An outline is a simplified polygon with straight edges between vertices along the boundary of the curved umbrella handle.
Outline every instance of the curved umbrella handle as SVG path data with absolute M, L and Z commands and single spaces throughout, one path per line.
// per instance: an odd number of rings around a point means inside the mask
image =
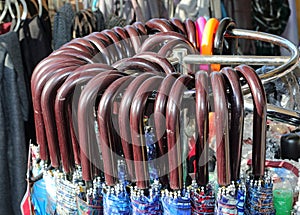
M 162 43 L 166 41 L 171 41 L 169 40 L 177 39 L 186 40 L 186 37 L 179 33 L 175 32 L 161 32 L 159 33 L 154 34 L 156 35 L 152 35 L 145 40 L 142 45 L 139 52 L 151 51 L 152 50 L 158 46 Z
M 62 85 L 57 92 L 57 93 L 54 105 L 55 111 L 55 118 L 57 129 L 59 148 L 60 148 L 62 164 L 65 172 L 69 173 L 72 169 L 71 156 L 73 151 L 75 164 L 80 165 L 80 150 L 78 141 L 74 127 L 73 115 L 72 110 L 77 110 L 77 102 L 75 105 L 75 99 L 71 99 L 76 88 L 80 87 L 101 72 L 114 69 L 106 64 L 89 64 L 84 66 L 80 67 L 71 74 L 67 79 Z
M 126 58 L 118 61 L 114 64 L 112 66 L 116 68 L 120 71 L 124 71 L 124 72 L 128 70 L 132 70 L 140 72 L 150 72 L 155 74 L 158 75 L 164 74 L 164 71 L 162 67 L 158 64 L 149 60 L 145 59 L 141 57 L 134 57 L 130 58 Z
M 168 60 L 167 58 L 163 57 L 158 54 L 154 52 L 143 52 L 136 55 L 136 57 L 139 57 L 148 60 L 157 64 L 163 69 L 164 73 L 168 74 L 173 73 L 175 72 L 175 68 L 173 66 Z
M 134 78 L 133 76 L 126 76 L 118 79 L 111 84 L 105 91 L 101 98 L 98 108 L 97 117 L 99 134 L 100 134 L 99 138 L 102 155 L 102 157 L 105 162 L 103 162 L 103 168 L 105 176 L 105 181 L 108 186 L 113 186 L 115 183 L 115 179 L 117 176 L 116 169 L 117 171 L 117 163 L 116 165 L 117 159 L 115 153 L 117 153 L 116 146 L 117 142 L 119 142 L 114 130 L 113 120 L 112 116 L 113 112 L 112 111 L 115 98 L 122 88 L 124 90 Z
M 178 48 L 183 48 L 187 49 L 189 55 L 190 54 L 196 54 L 197 52 L 196 48 L 186 39 L 185 40 L 179 39 L 174 39 L 167 42 L 167 43 L 162 46 L 158 52 L 159 55 L 163 57 L 169 57 L 173 51 L 173 49 Z
M 177 74 L 173 73 L 166 76 L 162 82 L 157 92 L 157 94 L 154 106 L 154 115 L 155 131 L 157 138 L 158 144 L 158 148 L 159 156 L 161 157 L 165 155 L 168 151 L 167 137 L 166 130 L 166 107 L 169 95 L 172 87 L 174 83 L 179 76 L 178 72 Z M 161 172 L 166 174 L 159 179 L 164 187 L 168 184 L 168 179 L 167 175 L 168 171 L 168 161 L 167 161 L 160 163 Z
M 153 93 L 153 91 L 157 90 L 163 78 L 164 77 L 158 76 L 154 76 L 144 81 L 141 85 L 136 92 L 132 101 L 130 112 L 130 126 L 134 159 L 136 177 L 137 183 L 137 188 L 142 189 L 148 188 L 149 184 L 148 185 L 149 177 L 148 167 L 147 160 L 147 152 L 144 133 L 144 120 L 145 110 L 147 102 L 148 97 Z
M 195 23 L 191 20 L 193 19 L 187 18 L 184 22 L 186 28 L 187 34 L 187 38 L 192 45 L 196 48 L 197 48 L 196 30 L 196 28 Z
M 41 99 L 40 104 L 41 102 L 42 115 L 45 128 L 44 128 L 46 135 L 49 152 L 50 156 L 51 164 L 54 168 L 58 168 L 60 165 L 60 155 L 57 134 L 55 119 L 54 114 L 54 102 L 56 94 L 56 93 L 59 88 L 70 74 L 71 74 L 71 71 L 65 72 L 64 70 L 53 75 L 47 82 L 43 88 L 42 94 L 41 95 Z
M 208 76 L 207 72 L 200 71 L 195 74 L 196 102 L 196 119 L 198 131 L 198 137 L 196 143 L 196 180 L 197 184 L 203 186 L 207 184 L 209 175 L 207 161 L 208 163 L 209 157 L 208 133 L 209 127 L 208 121 L 209 119 L 209 103 L 208 98 L 209 100 L 208 92 L 209 88 L 208 87 Z
M 236 24 L 233 19 L 229 17 L 224 17 L 219 23 L 218 28 L 216 32 L 214 40 L 213 53 L 216 54 L 220 54 L 218 55 L 224 54 L 233 55 L 237 53 L 238 44 L 238 40 L 235 38 L 226 38 L 226 41 L 228 41 L 228 47 L 224 46 L 225 35 L 228 30 L 231 30 L 235 28 L 236 26 Z
M 121 140 L 123 150 L 127 165 L 129 177 L 133 180 L 135 175 L 134 171 L 133 160 L 134 160 L 132 146 L 132 140 L 130 131 L 129 127 L 130 123 L 130 110 L 133 98 L 138 87 L 147 79 L 153 76 L 155 74 L 149 73 L 142 73 L 141 75 L 137 76 L 127 88 L 124 93 L 121 100 L 119 108 L 119 120 L 118 118 L 119 125 L 119 129 Z
M 245 65 L 242 65 L 235 67 L 235 70 L 239 72 L 247 82 L 250 88 L 252 96 L 254 102 L 253 123 L 253 149 L 252 153 L 253 169 L 253 173 L 254 177 L 259 178 L 263 177 L 265 168 L 266 144 L 266 118 L 267 104 L 265 92 L 262 83 L 260 79 L 256 73 L 251 67 Z
M 123 58 L 127 56 L 128 57 L 132 57 L 136 52 L 134 50 L 132 42 L 128 33 L 124 28 L 118 27 L 114 27 L 113 30 L 115 32 L 121 37 L 121 40 L 118 42 L 122 43 L 125 50 L 126 54 Z
M 170 21 L 172 25 L 172 26 L 176 31 L 177 32 L 187 37 L 187 31 L 184 23 L 178 18 L 171 18 Z
M 217 164 L 217 168 L 218 184 L 221 186 L 225 186 L 229 185 L 231 181 L 230 168 L 230 153 L 228 123 L 228 106 L 226 98 L 226 94 L 225 81 L 222 73 L 216 72 L 211 72 L 211 78 L 214 100 L 215 118 L 216 140 L 216 148 Z
M 156 31 L 161 32 L 173 32 L 174 30 L 170 22 L 166 19 L 157 18 L 153 18 L 146 22 L 145 26 L 147 30 L 148 33 L 150 34 Z
M 81 152 L 80 154 L 82 170 L 83 180 L 88 181 L 92 180 L 92 174 L 91 170 L 94 168 L 90 165 L 92 164 L 96 166 L 100 165 L 99 156 L 100 158 L 95 131 L 95 122 L 94 111 L 96 100 L 100 92 L 102 92 L 112 83 L 117 79 L 125 76 L 122 73 L 114 71 L 109 71 L 107 72 L 103 72 L 96 76 L 91 80 L 88 83 L 83 90 L 80 96 L 78 104 L 78 127 L 79 141 Z
M 135 54 L 138 53 L 140 46 L 141 48 L 142 43 L 142 39 L 144 38 L 141 38 L 146 36 L 143 35 L 138 33 L 140 32 L 134 27 L 130 25 L 128 25 L 124 27 L 125 30 L 129 36 L 129 37 L 131 41 L 131 43 L 133 47 Z
M 225 66 L 221 71 L 224 75 L 226 82 L 229 87 L 230 94 L 228 95 L 228 99 L 231 108 L 230 113 L 230 128 L 229 132 L 230 150 L 231 181 L 236 181 L 239 179 L 240 173 L 241 158 L 242 146 L 243 131 L 244 121 L 244 106 L 243 95 L 239 78 L 238 74 L 231 68 Z
M 170 176 L 169 174 L 170 181 L 170 185 L 171 189 L 176 190 L 183 188 L 183 176 L 182 165 L 181 146 L 179 130 L 180 124 L 180 113 L 182 101 L 183 93 L 188 87 L 191 82 L 193 83 L 193 77 L 186 75 L 181 75 L 175 82 L 172 87 L 169 96 L 166 109 L 166 126 L 167 134 L 168 150 L 169 166 Z

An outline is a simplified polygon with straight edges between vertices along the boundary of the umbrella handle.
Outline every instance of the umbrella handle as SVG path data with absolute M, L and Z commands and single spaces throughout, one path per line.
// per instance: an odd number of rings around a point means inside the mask
M 171 18 L 170 21 L 172 25 L 172 26 L 176 31 L 177 32 L 185 36 L 187 36 L 187 31 L 184 23 L 178 18 Z
M 187 40 L 186 39 L 186 37 L 179 33 L 175 32 L 162 32 L 158 33 L 154 34 L 156 35 L 152 35 L 145 40 L 141 47 L 139 52 L 151 51 L 155 48 L 159 46 L 162 42 L 169 41 L 175 39 Z
M 98 106 L 97 118 L 99 134 L 99 139 L 101 146 L 102 157 L 105 162 L 103 162 L 103 167 L 105 178 L 106 185 L 111 186 L 115 185 L 115 179 L 117 176 L 116 170 L 117 168 L 117 155 L 116 157 L 117 149 L 117 143 L 119 142 L 118 137 L 115 133 L 114 125 L 113 123 L 114 119 L 112 118 L 113 112 L 112 113 L 115 98 L 121 91 L 125 89 L 134 78 L 133 76 L 126 76 L 118 79 L 111 84 L 105 91 L 101 98 L 100 102 Z
M 37 142 L 40 146 L 40 156 L 42 160 L 47 160 L 48 158 L 48 150 L 45 126 L 42 113 L 41 100 L 42 91 L 49 78 L 53 75 L 58 72 L 68 72 L 78 67 L 70 67 L 62 69 L 61 70 L 61 65 L 55 65 L 57 66 L 53 67 L 52 67 L 54 72 L 49 71 L 49 73 L 47 73 L 34 83 L 33 81 L 32 86 L 32 97 L 34 113 L 34 118 L 36 134 L 36 138 Z M 58 70 L 54 70 L 55 67 Z
M 126 58 L 118 61 L 114 64 L 112 66 L 116 68 L 120 71 L 133 70 L 140 72 L 150 72 L 157 75 L 160 75 L 164 73 L 163 69 L 157 64 L 141 57 L 134 57 L 130 58 Z
M 141 47 L 143 39 L 144 36 L 145 38 L 145 35 L 139 33 L 138 29 L 137 29 L 134 27 L 130 25 L 125 26 L 124 28 L 129 36 L 130 39 L 135 53 L 138 53 L 140 47 Z
M 71 99 L 76 88 L 87 82 L 95 76 L 101 72 L 112 69 L 113 68 L 105 64 L 87 64 L 87 65 L 80 67 L 71 74 L 67 79 L 62 85 L 57 92 L 54 106 L 55 110 L 55 118 L 57 129 L 59 148 L 61 153 L 61 157 L 62 163 L 64 170 L 68 173 L 72 169 L 71 158 L 72 154 L 71 151 L 73 151 L 74 156 L 74 160 L 77 165 L 80 165 L 80 150 L 79 145 L 74 127 L 74 123 L 73 118 L 72 109 L 74 110 L 74 106 L 72 107 L 72 103 L 74 105 L 75 99 Z M 76 104 L 75 111 L 77 107 L 77 99 Z M 67 112 L 68 116 L 65 116 Z M 69 144 L 72 143 L 72 146 Z
M 173 49 L 178 48 L 183 48 L 187 49 L 188 52 L 186 53 L 191 54 L 196 54 L 197 52 L 196 48 L 193 46 L 191 42 L 189 42 L 186 38 L 185 40 L 179 39 L 174 39 L 167 42 L 167 43 L 162 46 L 158 52 L 159 55 L 165 57 L 169 57 L 171 54 L 173 50 Z
M 252 96 L 254 102 L 253 125 L 253 149 L 252 153 L 253 167 L 253 174 L 255 178 L 260 178 L 264 176 L 265 164 L 265 159 L 266 153 L 265 155 L 266 143 L 266 120 L 267 114 L 266 116 L 267 108 L 266 97 L 265 92 L 263 86 L 259 77 L 256 73 L 251 67 L 244 65 L 241 65 L 234 68 L 247 82 L 250 88 Z
M 146 27 L 142 22 L 138 21 L 135 22 L 131 25 L 136 28 L 138 30 L 139 34 L 144 35 L 148 35 L 148 33 Z
M 163 69 L 164 73 L 168 74 L 173 73 L 175 73 L 175 69 L 171 63 L 165 57 L 161 56 L 158 54 L 154 52 L 144 52 L 137 54 L 136 57 L 140 57 L 144 59 L 148 60 L 157 64 Z
M 168 150 L 169 168 L 170 176 L 169 174 L 170 181 L 170 185 L 171 189 L 176 190 L 183 188 L 183 183 L 182 160 L 180 147 L 181 143 L 177 141 L 180 140 L 179 128 L 180 126 L 180 113 L 183 93 L 193 82 L 193 77 L 186 75 L 181 75 L 175 82 L 172 87 L 169 96 L 166 109 L 166 126 L 167 134 Z
M 121 43 L 121 38 L 117 33 L 112 30 L 110 30 L 106 29 L 106 30 L 101 31 L 110 38 L 111 38 L 113 42 L 109 45 L 115 46 L 117 52 L 115 57 L 117 57 L 116 60 L 120 60 L 125 58 L 126 54 L 125 55 L 126 51 L 124 45 L 124 43 Z
M 124 47 L 126 54 L 127 57 L 131 57 L 135 55 L 135 50 L 134 50 L 132 42 L 128 33 L 124 28 L 118 27 L 114 27 L 113 30 L 115 32 L 121 37 L 121 40 L 118 42 L 123 44 L 121 45 Z M 123 57 L 124 59 L 124 56 Z
M 54 168 L 58 168 L 60 165 L 60 155 L 58 142 L 56 126 L 54 114 L 54 110 L 53 106 L 56 94 L 57 91 L 62 84 L 71 73 L 71 71 L 65 72 L 64 70 L 53 75 L 47 82 L 43 88 L 43 92 L 42 90 L 40 105 L 41 103 L 42 115 L 43 119 L 49 152 L 50 156 L 51 164 Z
M 88 181 L 92 180 L 92 164 L 99 168 L 100 163 L 99 158 L 100 157 L 97 142 L 95 131 L 94 108 L 95 103 L 99 93 L 104 91 L 107 87 L 117 79 L 123 77 L 125 74 L 115 71 L 107 71 L 99 74 L 89 81 L 81 93 L 78 104 L 78 111 L 77 109 L 78 117 L 78 129 L 80 149 L 81 149 L 80 154 L 81 163 L 83 180 Z
M 187 18 L 184 22 L 186 28 L 187 36 L 188 41 L 193 45 L 193 47 L 197 48 L 196 30 L 196 27 L 194 21 L 191 20 L 193 19 Z
M 221 186 L 225 186 L 229 185 L 231 181 L 230 163 L 230 153 L 228 124 L 228 106 L 226 97 L 226 93 L 225 82 L 223 74 L 218 72 L 211 72 L 211 79 L 213 92 L 214 102 L 215 116 L 214 121 L 216 132 L 216 146 L 217 168 L 218 184 Z
M 161 157 L 165 155 L 168 151 L 167 139 L 166 128 L 166 107 L 169 94 L 174 83 L 179 76 L 179 74 L 177 73 L 173 73 L 168 75 L 167 75 L 162 82 L 159 89 L 158 88 L 157 95 L 155 101 L 154 108 L 154 112 L 155 132 L 157 137 L 159 157 Z M 167 161 L 160 163 L 160 167 L 163 173 L 167 173 L 161 177 L 160 180 L 162 185 L 164 186 L 168 184 L 168 179 L 167 175 L 168 171 L 168 161 Z
M 155 74 L 149 73 L 142 73 L 141 75 L 137 76 L 127 88 L 124 93 L 121 100 L 119 108 L 119 116 L 118 121 L 119 125 L 119 129 L 121 140 L 124 155 L 126 160 L 128 171 L 129 179 L 130 177 L 133 181 L 135 175 L 134 170 L 133 159 L 134 161 L 132 146 L 132 142 L 130 130 L 128 125 L 130 125 L 130 110 L 133 98 L 136 91 L 141 84 L 147 79 L 153 76 Z
M 157 18 L 153 18 L 146 22 L 145 26 L 147 30 L 148 33 L 151 34 L 157 32 L 174 32 L 174 30 L 169 20 L 165 19 Z
M 235 28 L 236 26 L 236 24 L 233 19 L 229 17 L 224 17 L 219 23 L 214 39 L 214 44 L 213 53 L 216 54 L 220 55 L 223 54 L 233 55 L 237 53 L 238 43 L 238 42 L 237 38 L 226 38 L 229 44 L 229 48 L 225 47 L 224 46 L 225 35 L 228 30 L 231 30 Z
M 208 125 L 209 108 L 208 95 L 208 76 L 207 72 L 200 71 L 195 74 L 196 102 L 196 117 L 198 132 L 198 137 L 196 141 L 196 181 L 198 185 L 205 186 L 208 182 L 208 176 L 209 176 L 207 163 L 209 158 L 209 154 L 208 131 L 209 130 Z
M 159 76 L 155 76 L 149 78 L 143 82 L 136 92 L 134 96 L 130 110 L 130 128 L 131 132 L 133 153 L 134 157 L 136 178 L 137 182 L 137 188 L 142 189 L 148 188 L 149 175 L 147 161 L 147 152 L 144 134 L 144 120 L 145 110 L 148 98 L 152 94 L 154 90 L 157 90 L 160 85 L 162 81 L 163 77 Z
M 236 181 L 239 179 L 240 171 L 241 156 L 242 144 L 243 133 L 244 117 L 244 104 L 240 81 L 238 75 L 232 68 L 226 67 L 221 70 L 224 75 L 226 82 L 230 92 L 228 96 L 228 100 L 230 104 L 231 109 L 230 114 L 231 114 L 230 121 L 229 139 L 230 145 L 230 151 L 231 181 Z

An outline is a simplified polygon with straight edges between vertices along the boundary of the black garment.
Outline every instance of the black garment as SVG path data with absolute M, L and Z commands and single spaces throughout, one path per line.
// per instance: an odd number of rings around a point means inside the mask
M 34 18 L 24 20 L 21 25 L 18 31 L 21 50 L 24 72 L 25 80 L 27 91 L 29 98 L 29 114 L 28 119 L 25 123 L 26 135 L 26 141 L 28 144 L 31 139 L 35 143 L 35 130 L 33 110 L 30 87 L 31 77 L 34 69 L 39 62 L 46 57 L 52 52 L 51 42 L 51 25 L 49 21 L 45 21 L 37 16 L 33 17 Z
M 266 32 L 271 34 L 280 35 L 284 32 L 291 12 L 289 6 L 288 0 L 253 0 L 252 5 L 253 22 L 254 30 Z M 280 50 L 279 46 L 276 46 L 272 44 L 258 41 L 256 43 L 256 55 L 280 55 Z
M 59 48 L 63 45 L 68 42 L 72 39 L 72 28 L 73 20 L 75 15 L 71 4 L 67 3 L 65 3 L 55 15 L 54 17 L 53 30 L 53 44 L 54 50 L 58 49 Z
M 24 124 L 23 123 L 28 113 L 28 104 L 21 57 L 20 48 L 17 35 L 15 32 L 10 32 L 0 36 L 0 108 L 0 191 L 0 214 L 21 214 L 20 205 L 23 196 L 26 190 L 26 182 L 27 154 L 25 144 Z

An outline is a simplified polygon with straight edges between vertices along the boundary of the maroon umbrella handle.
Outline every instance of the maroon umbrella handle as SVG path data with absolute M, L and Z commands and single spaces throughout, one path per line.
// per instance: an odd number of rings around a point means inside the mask
M 244 105 L 243 96 L 240 83 L 238 74 L 231 68 L 226 67 L 221 70 L 222 74 L 223 73 L 226 80 L 227 86 L 229 86 L 229 91 L 228 100 L 230 104 L 231 109 L 230 114 L 230 126 L 229 133 L 230 149 L 231 181 L 238 181 L 240 174 L 241 157 L 242 145 L 243 131 L 244 121 Z
M 42 94 L 41 95 L 41 99 L 40 104 L 41 102 L 42 115 L 43 119 L 49 152 L 50 156 L 51 164 L 54 168 L 58 168 L 60 165 L 60 155 L 58 142 L 56 126 L 54 114 L 54 110 L 53 106 L 55 97 L 56 96 L 56 92 L 69 75 L 70 75 L 71 71 L 65 72 L 64 70 L 53 75 L 47 82 L 43 88 Z
M 217 72 L 211 73 L 211 78 L 214 100 L 215 118 L 216 140 L 216 146 L 217 168 L 218 184 L 221 186 L 225 186 L 229 185 L 231 181 L 230 168 L 230 158 L 229 133 L 228 128 L 229 130 L 228 119 L 228 106 L 226 98 L 226 94 L 225 81 L 222 73 Z
M 113 62 L 117 60 L 117 51 L 115 46 L 110 44 L 114 43 L 111 41 L 108 42 L 100 38 L 95 35 L 91 35 L 87 36 L 87 38 L 95 47 L 97 50 L 98 54 L 93 57 L 95 58 L 99 58 L 99 54 L 102 60 L 102 63 L 105 63 L 109 65 Z
M 195 76 L 196 98 L 196 119 L 198 131 L 198 137 L 196 141 L 196 180 L 197 184 L 202 186 L 207 185 L 208 181 L 209 172 L 208 171 L 208 165 L 207 165 L 209 158 L 209 144 L 208 139 L 209 123 L 208 125 L 209 117 L 209 104 L 208 97 L 209 99 L 208 92 L 209 91 L 208 84 L 208 73 L 203 71 L 198 71 Z
M 101 32 L 105 34 L 108 36 L 108 37 L 112 39 L 113 43 L 111 45 L 115 46 L 117 51 L 117 60 L 120 60 L 126 57 L 129 57 L 127 56 L 126 55 L 126 51 L 124 47 L 124 43 L 120 41 L 122 40 L 120 36 L 115 32 L 112 30 L 105 30 Z
M 137 29 L 140 35 L 146 35 L 144 36 L 148 35 L 148 33 L 146 27 L 142 22 L 138 21 L 136 22 L 135 22 L 131 25 Z
M 198 52 L 192 44 L 186 39 L 185 40 L 179 39 L 174 39 L 167 42 L 167 43 L 162 46 L 158 52 L 159 55 L 165 57 L 169 57 L 172 53 L 175 48 L 184 48 L 186 49 L 188 54 L 194 54 L 198 53 Z
M 154 52 L 144 52 L 137 54 L 136 57 L 139 57 L 155 63 L 157 64 L 163 69 L 164 73 L 168 74 L 173 73 L 175 72 L 175 68 L 173 66 L 168 60 L 167 58 L 163 57 L 158 54 Z
M 176 29 L 176 32 L 180 33 L 185 36 L 187 37 L 187 31 L 184 23 L 178 18 L 171 18 L 170 21 L 171 23 L 173 28 Z
M 114 71 L 110 71 L 106 72 L 103 72 L 96 76 L 91 80 L 88 83 L 83 90 L 80 96 L 78 104 L 78 129 L 80 149 L 80 155 L 82 170 L 83 180 L 88 181 L 92 180 L 92 176 L 93 174 L 92 170 L 93 168 L 91 164 L 99 168 L 100 164 L 100 158 L 95 131 L 95 122 L 94 111 L 96 100 L 100 92 L 102 92 L 112 83 L 117 79 L 123 77 L 122 73 Z
M 179 76 L 179 74 L 178 73 L 174 73 L 166 76 L 162 82 L 159 89 L 158 89 L 156 98 L 154 106 L 154 117 L 155 129 L 156 137 L 157 137 L 159 157 L 161 157 L 165 155 L 168 151 L 167 135 L 166 130 L 166 107 L 169 95 L 172 87 L 174 83 Z M 168 173 L 168 162 L 167 160 L 164 162 L 160 163 L 160 168 L 162 173 L 166 173 L 160 177 L 160 181 L 163 186 L 165 186 L 169 184 L 167 173 Z
M 48 160 L 48 150 L 46 134 L 41 104 L 41 97 L 43 89 L 49 78 L 57 72 L 63 73 L 71 71 L 76 69 L 78 67 L 70 67 L 62 69 L 60 65 L 55 65 L 57 66 L 57 70 L 52 70 L 56 72 L 48 73 L 47 73 L 39 79 L 36 83 L 32 83 L 32 95 L 34 114 L 34 118 L 36 134 L 36 138 L 37 142 L 40 146 L 40 156 L 42 160 Z
M 126 55 L 122 57 L 124 58 L 125 57 L 131 57 L 136 54 L 135 53 L 132 42 L 131 43 L 130 37 L 128 33 L 124 28 L 118 27 L 114 27 L 113 30 L 115 32 L 120 36 L 121 40 L 120 42 L 121 42 L 125 50 L 126 54 Z
M 87 63 L 93 63 L 93 62 L 92 58 L 95 56 L 90 55 L 92 54 L 82 52 L 73 48 L 63 47 L 53 52 L 51 56 L 66 55 L 68 55 L 70 59 L 74 58 L 78 58 L 83 60 Z
M 147 79 L 153 76 L 155 74 L 149 73 L 142 73 L 141 75 L 137 76 L 127 88 L 124 93 L 121 100 L 119 108 L 119 120 L 118 118 L 119 125 L 119 129 L 121 140 L 123 150 L 127 165 L 129 177 L 133 180 L 135 175 L 134 170 L 133 160 L 134 160 L 133 154 L 132 143 L 131 135 L 129 127 L 130 123 L 130 110 L 133 98 L 138 87 Z
M 264 176 L 266 153 L 265 155 L 266 145 L 266 114 L 267 108 L 266 95 L 262 84 L 260 79 L 256 73 L 251 67 L 245 65 L 241 65 L 234 68 L 239 72 L 239 73 L 247 82 L 250 88 L 252 96 L 254 102 L 253 121 L 253 147 L 252 156 L 253 166 L 252 164 L 253 169 L 253 173 L 254 177 L 258 178 L 262 178 Z
M 183 178 L 182 163 L 181 150 L 180 133 L 179 135 L 180 127 L 180 113 L 182 101 L 183 93 L 187 89 L 189 84 L 194 84 L 192 77 L 187 75 L 181 75 L 175 82 L 172 87 L 169 96 L 166 109 L 166 125 L 167 135 L 168 149 L 169 169 L 170 173 L 169 176 L 170 184 L 170 188 L 174 190 L 183 189 Z
M 171 24 L 167 19 L 154 18 L 147 21 L 145 25 L 149 34 L 157 32 L 173 32 L 174 30 Z
M 145 189 L 149 187 L 149 174 L 147 161 L 147 150 L 145 141 L 144 122 L 145 109 L 147 104 L 147 100 L 149 96 L 153 93 L 153 91 L 157 90 L 163 78 L 164 77 L 158 76 L 154 76 L 144 81 L 135 93 L 130 110 L 130 127 L 132 140 L 132 144 L 134 159 L 134 164 L 136 176 L 136 180 L 137 180 L 136 184 L 139 189 Z
M 60 56 L 52 56 L 47 58 L 39 64 L 38 64 L 33 73 L 31 77 L 31 86 L 32 96 L 34 96 L 34 92 L 35 86 L 40 80 L 41 79 L 49 73 L 56 72 L 54 71 L 65 69 L 66 67 L 70 67 L 74 68 L 79 67 L 86 64 L 86 61 L 85 61 L 81 59 L 69 59 L 69 55 L 64 55 Z
M 77 109 L 77 103 L 72 98 L 74 92 L 76 88 L 81 88 L 82 85 L 87 83 L 88 81 L 101 72 L 113 69 L 109 66 L 104 64 L 89 64 L 79 68 L 71 75 L 67 79 L 59 89 L 57 93 L 54 106 L 55 108 L 55 117 L 57 129 L 59 148 L 60 148 L 62 164 L 65 172 L 70 172 L 73 166 L 71 162 L 72 151 L 74 155 L 75 164 L 80 165 L 80 150 L 78 141 L 74 127 L 74 123 L 72 110 Z M 72 145 L 69 144 L 72 143 Z
M 138 33 L 140 32 L 134 27 L 130 25 L 128 25 L 123 28 L 127 31 L 127 32 L 130 38 L 135 53 L 138 53 L 140 47 L 141 47 L 144 35 Z
M 123 72 L 131 70 L 141 72 L 149 72 L 153 73 L 157 75 L 161 75 L 164 74 L 164 71 L 162 67 L 158 64 L 149 60 L 145 59 L 141 57 L 131 57 L 133 58 L 129 58 L 120 60 L 114 64 L 112 66 L 120 71 L 124 71 Z
M 140 52 L 151 51 L 163 43 L 163 42 L 168 41 L 175 39 L 187 40 L 185 39 L 187 38 L 183 35 L 179 33 L 175 32 L 161 32 L 154 35 L 152 35 L 144 41 L 140 50 Z
M 126 76 L 121 78 L 120 78 L 113 82 L 105 91 L 101 98 L 98 108 L 97 118 L 99 130 L 99 134 L 100 134 L 99 138 L 101 145 L 100 144 L 102 155 L 102 157 L 105 162 L 103 162 L 103 168 L 105 176 L 105 181 L 108 186 L 112 186 L 115 185 L 115 179 L 117 176 L 117 170 L 116 143 L 121 141 L 115 140 L 120 137 L 114 134 L 113 129 L 115 131 L 113 122 L 114 120 L 112 116 L 113 112 L 112 110 L 115 98 L 117 95 L 120 88 L 125 89 L 128 85 L 134 78 L 133 76 Z
M 187 37 L 189 41 L 193 46 L 199 50 L 199 47 L 197 47 L 196 32 L 196 27 L 194 22 L 189 18 L 187 18 L 184 22 L 186 29 L 187 33 Z

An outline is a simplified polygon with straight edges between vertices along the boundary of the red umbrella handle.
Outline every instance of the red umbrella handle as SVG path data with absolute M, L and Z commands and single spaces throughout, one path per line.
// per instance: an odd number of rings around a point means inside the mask
M 266 113 L 267 109 L 267 104 L 265 92 L 262 84 L 260 79 L 256 73 L 251 67 L 245 65 L 241 65 L 234 68 L 243 76 L 243 77 L 247 82 L 250 88 L 252 96 L 254 102 L 253 123 L 253 149 L 252 153 L 253 167 L 253 174 L 256 178 L 260 178 L 264 176 L 265 165 L 266 135 L 266 121 L 267 117 Z
M 228 128 L 229 130 L 228 119 L 228 106 L 226 98 L 226 94 L 225 81 L 222 73 L 216 72 L 211 72 L 211 78 L 214 100 L 215 118 L 216 140 L 216 148 L 217 164 L 217 168 L 218 184 L 221 186 L 225 186 L 229 185 L 231 181 L 230 166 L 230 154 L 229 137 L 229 133 Z
M 166 130 L 166 107 L 169 95 L 172 87 L 174 83 L 179 76 L 179 74 L 178 73 L 174 73 L 166 76 L 162 82 L 159 89 L 158 89 L 156 98 L 154 106 L 154 113 L 155 131 L 157 138 L 159 150 L 158 149 L 160 158 L 161 157 L 165 155 L 168 151 L 167 137 Z M 161 172 L 165 173 L 168 173 L 168 161 L 167 161 L 160 163 Z M 169 184 L 167 174 L 160 178 L 160 180 L 163 186 Z
M 104 171 L 106 184 L 109 186 L 113 186 L 115 183 L 115 179 L 117 176 L 116 169 L 117 171 L 117 163 L 116 165 L 117 159 L 115 153 L 117 153 L 116 147 L 116 143 L 121 141 L 117 141 L 118 137 L 113 130 L 115 125 L 113 123 L 114 120 L 112 116 L 113 114 L 113 106 L 115 98 L 119 92 L 124 90 L 134 78 L 133 76 L 127 76 L 120 78 L 113 82 L 105 91 L 101 98 L 98 108 L 97 119 L 98 123 L 99 133 L 100 134 L 99 138 L 101 145 L 100 144 L 102 154 L 103 162 Z
M 138 21 L 132 24 L 132 26 L 136 28 L 138 31 L 140 35 L 144 35 L 147 36 L 148 34 L 146 27 L 142 22 Z
M 132 44 L 135 53 L 138 53 L 140 47 L 141 47 L 143 39 L 144 36 L 145 38 L 145 35 L 139 33 L 139 31 L 134 27 L 130 25 L 125 26 L 124 28 L 128 34 Z
M 147 152 L 144 134 L 144 121 L 145 109 L 147 104 L 147 100 L 149 96 L 153 93 L 153 91 L 157 90 L 163 78 L 163 77 L 159 76 L 155 76 L 148 79 L 143 82 L 136 92 L 134 97 L 132 103 L 130 110 L 130 127 L 132 140 L 132 144 L 134 159 L 134 163 L 137 183 L 137 187 L 140 189 L 148 188 L 149 184 L 148 185 L 149 177 L 148 167 L 147 160 Z
M 94 107 L 95 109 L 96 100 L 100 92 L 102 92 L 112 83 L 117 79 L 125 75 L 121 73 L 116 71 L 110 71 L 106 72 L 103 72 L 96 76 L 91 80 L 88 83 L 83 90 L 80 96 L 78 104 L 78 126 L 79 142 L 81 151 L 80 154 L 81 164 L 82 168 L 83 180 L 88 181 L 92 180 L 92 171 L 93 167 L 89 165 L 93 164 L 99 168 L 100 162 L 99 158 L 100 156 L 97 143 L 94 124 L 95 126 Z
M 170 185 L 171 189 L 176 190 L 183 188 L 183 182 L 182 161 L 181 152 L 180 133 L 179 135 L 180 127 L 180 113 L 182 101 L 183 93 L 187 89 L 189 84 L 193 83 L 193 77 L 186 75 L 181 75 L 175 82 L 172 87 L 169 96 L 166 109 L 166 121 L 167 137 L 168 147 L 169 169 L 170 173 L 169 177 L 170 179 Z
M 208 76 L 207 72 L 200 71 L 197 72 L 195 77 L 196 97 L 196 117 L 198 132 L 198 137 L 196 143 L 196 169 L 197 167 L 196 176 L 196 181 L 198 185 L 205 186 L 208 182 L 208 176 L 209 176 L 207 163 L 209 158 L 208 132 L 209 107 L 208 96 Z
M 231 176 L 231 180 L 236 182 L 239 178 L 240 172 L 241 157 L 242 145 L 243 132 L 244 118 L 244 104 L 240 81 L 238 75 L 232 68 L 226 67 L 221 70 L 224 75 L 226 82 L 229 87 L 230 94 L 228 96 L 228 100 L 230 104 L 231 109 L 230 114 L 230 125 L 229 136 L 230 146 Z
M 132 147 L 132 143 L 131 135 L 129 127 L 130 123 L 130 110 L 133 98 L 138 87 L 147 79 L 153 76 L 155 74 L 149 73 L 142 73 L 141 75 L 137 76 L 127 88 L 124 93 L 122 97 L 119 108 L 119 120 L 118 118 L 119 125 L 119 129 L 121 140 L 123 150 L 126 161 L 127 164 L 129 177 L 133 180 L 135 175 L 134 171 L 133 160 L 134 160 Z

